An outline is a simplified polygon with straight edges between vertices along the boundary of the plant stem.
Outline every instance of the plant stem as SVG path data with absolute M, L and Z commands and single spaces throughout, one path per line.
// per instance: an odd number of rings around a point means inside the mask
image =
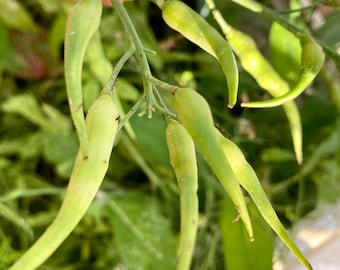
M 157 100 L 159 104 L 154 104 L 155 108 L 160 111 L 167 117 L 174 118 L 172 119 L 177 119 L 177 115 L 171 112 L 170 111 L 166 105 L 163 99 L 156 88 L 154 86 L 154 93 L 155 97 Z
M 124 53 L 124 54 L 119 60 L 115 66 L 112 72 L 111 78 L 110 79 L 106 86 L 104 87 L 103 92 L 106 93 L 112 93 L 115 84 L 119 73 L 126 62 L 132 55 L 135 51 L 135 48 L 133 47 Z
M 320 5 L 322 4 L 323 0 L 320 0 L 315 2 L 310 4 L 310 5 L 295 9 L 280 10 L 276 11 L 281 14 L 288 14 L 298 12 L 302 12 L 307 11 L 313 9 L 314 9 Z
M 145 100 L 144 97 L 141 97 L 137 102 L 128 112 L 124 117 L 125 118 L 121 119 L 117 128 L 117 133 L 126 123 L 134 114 L 137 110 L 141 107 Z
M 151 82 L 157 86 L 172 93 L 176 91 L 177 88 L 179 88 L 178 86 L 172 85 L 158 79 L 152 76 L 147 76 L 146 78 Z
M 164 113 L 162 114 L 170 118 L 175 119 L 177 120 L 177 116 L 176 115 L 165 108 L 157 104 L 154 104 L 155 108 L 156 109 L 162 113 Z
M 151 73 L 147 58 L 144 51 L 143 46 L 134 26 L 133 25 L 131 20 L 127 12 L 123 6 L 120 0 L 111 0 L 111 1 L 117 12 L 125 28 L 131 39 L 131 41 L 135 48 L 136 49 L 135 56 L 140 67 L 142 71 L 143 76 L 143 80 L 144 94 L 146 98 L 146 104 L 147 114 L 150 119 L 152 115 L 153 96 L 152 87 L 151 82 L 145 78 L 148 76 L 151 76 Z

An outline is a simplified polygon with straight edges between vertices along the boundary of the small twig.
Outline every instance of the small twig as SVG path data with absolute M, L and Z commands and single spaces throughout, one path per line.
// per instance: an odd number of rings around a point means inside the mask
M 128 112 L 120 121 L 118 126 L 117 131 L 119 131 L 126 123 L 136 112 L 142 105 L 145 101 L 144 97 L 141 97 L 135 104 Z
M 313 9 L 317 7 L 323 3 L 323 0 L 320 0 L 316 2 L 311 4 L 310 5 L 295 9 L 280 10 L 276 11 L 281 14 L 288 14 L 298 12 L 302 12 L 307 11 L 311 9 Z
M 135 48 L 131 48 L 126 52 L 124 54 L 119 60 L 115 66 L 112 72 L 111 78 L 110 79 L 106 86 L 104 87 L 103 92 L 104 93 L 112 93 L 113 90 L 119 73 L 121 70 L 123 66 L 130 57 L 131 57 L 135 50 Z
M 163 99 L 159 93 L 156 87 L 154 87 L 154 94 L 159 104 L 154 104 L 155 108 L 161 112 L 166 116 L 174 119 L 178 119 L 177 118 L 176 114 L 172 113 L 168 108 Z
M 160 88 L 161 88 L 168 91 L 172 93 L 176 91 L 177 88 L 179 88 L 178 86 L 172 85 L 163 81 L 160 80 L 152 76 L 147 76 L 146 79 L 148 80 Z
M 152 86 L 149 80 L 146 79 L 147 76 L 151 76 L 151 73 L 147 58 L 142 44 L 140 39 L 132 22 L 127 12 L 122 4 L 120 0 L 111 0 L 111 1 L 117 12 L 126 30 L 130 37 L 131 41 L 134 46 L 136 50 L 135 52 L 135 56 L 143 74 L 143 83 L 144 91 L 146 98 L 146 104 L 148 117 L 151 118 L 152 114 L 153 99 Z

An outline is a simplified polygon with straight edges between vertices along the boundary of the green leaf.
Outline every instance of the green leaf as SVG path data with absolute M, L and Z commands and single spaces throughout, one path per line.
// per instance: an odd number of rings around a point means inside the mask
M 130 119 L 132 127 L 136 135 L 136 139 L 138 146 L 143 152 L 146 159 L 154 163 L 162 166 L 166 168 L 170 168 L 170 163 L 168 155 L 168 151 L 166 145 L 165 132 L 166 124 L 164 120 L 160 117 L 158 115 L 154 115 L 152 119 L 148 119 L 147 117 L 141 117 L 135 116 Z
M 176 242 L 171 232 L 169 220 L 162 215 L 160 211 L 160 205 L 158 201 L 142 193 L 130 193 L 124 193 L 124 197 L 118 198 L 108 201 L 108 205 L 112 212 L 111 221 L 113 222 L 114 228 L 116 246 L 120 254 L 123 263 L 128 269 L 153 270 L 157 270 L 161 268 L 163 270 L 170 270 L 175 269 L 176 255 Z
M 58 174 L 63 177 L 67 178 L 70 176 L 74 162 L 78 149 L 79 144 L 77 138 L 74 133 L 66 134 L 62 134 L 46 133 L 44 140 L 44 158 L 49 162 L 56 166 Z
M 247 270 L 251 269 L 272 270 L 272 259 L 274 247 L 273 237 L 267 224 L 255 209 L 254 205 L 252 205 L 252 209 L 255 215 L 252 218 L 255 241 L 251 242 L 244 227 L 241 222 L 231 222 L 235 218 L 234 213 L 234 206 L 229 198 L 227 197 L 221 202 L 221 211 L 219 224 L 222 232 L 224 251 L 225 268 L 235 270 Z
M 1 109 L 8 113 L 13 113 L 18 114 L 43 129 L 49 132 L 63 133 L 67 133 L 70 129 L 70 120 L 51 105 L 46 104 L 40 105 L 34 95 L 25 93 L 26 94 L 20 94 L 13 96 L 3 103 Z

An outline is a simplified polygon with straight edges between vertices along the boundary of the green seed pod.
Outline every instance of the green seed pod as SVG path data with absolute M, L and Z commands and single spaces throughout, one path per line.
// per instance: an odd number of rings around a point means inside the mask
M 308 269 L 312 269 L 310 264 L 296 245 L 287 232 L 277 216 L 272 206 L 261 185 L 255 172 L 249 163 L 248 163 L 243 154 L 236 144 L 224 137 L 221 133 L 216 130 L 219 138 L 219 141 L 224 153 L 234 172 L 238 181 L 249 194 L 253 200 L 263 217 L 266 221 L 285 244 Z
M 178 255 L 177 270 L 189 270 L 193 254 L 198 225 L 198 212 L 199 214 L 197 193 L 198 185 L 198 179 L 196 155 L 194 143 L 191 137 L 184 127 L 179 123 L 177 121 L 169 120 L 166 132 L 166 138 L 169 151 L 170 161 L 175 173 L 179 187 L 180 197 L 180 238 L 178 250 Z
M 232 170 L 220 146 L 217 135 L 215 131 L 212 115 L 208 104 L 204 98 L 194 90 L 187 88 L 180 88 L 174 93 L 173 106 L 180 121 L 191 136 L 202 154 L 227 192 L 238 210 L 241 218 L 244 223 L 251 240 L 253 237 L 253 233 L 250 218 L 242 191 Z
M 325 60 L 325 55 L 321 46 L 311 37 L 307 35 L 300 36 L 300 41 L 302 50 L 301 57 L 301 72 L 300 77 L 298 81 L 292 90 L 285 94 L 281 96 L 274 98 L 270 100 L 245 103 L 240 104 L 244 107 L 259 108 L 273 107 L 281 105 L 288 101 L 292 100 L 299 96 L 312 82 L 315 78 L 319 72 L 323 65 Z
M 289 92 L 289 86 L 286 81 L 284 81 L 258 49 L 256 44 L 251 37 L 233 28 L 226 24 L 223 24 L 223 30 L 233 50 L 240 60 L 242 67 L 254 78 L 261 88 L 268 91 L 272 96 L 277 97 L 281 96 Z M 302 129 L 300 115 L 297 107 L 294 101 L 289 101 L 282 105 L 289 121 L 295 154 L 299 164 L 301 164 L 303 160 L 302 147 Z
M 174 0 L 170 1 L 166 1 L 161 7 L 162 11 L 162 15 L 166 23 L 173 29 L 177 31 L 189 40 L 197 45 L 217 59 L 222 68 L 226 78 L 228 86 L 228 106 L 232 107 L 236 104 L 239 79 L 238 76 L 238 70 L 235 58 L 231 49 L 228 43 L 212 26 L 208 24 L 206 20 L 185 4 L 182 2 Z
M 88 159 L 83 159 L 81 148 L 79 150 L 62 205 L 57 216 L 47 229 L 28 251 L 9 269 L 12 270 L 32 270 L 38 267 L 52 254 L 74 229 L 86 212 L 98 190 L 107 171 L 108 166 L 118 125 L 118 112 L 111 96 L 107 94 L 101 94 L 90 108 L 86 120 L 86 125 L 88 137 L 89 155 Z
M 79 138 L 81 149 L 83 153 L 83 158 L 88 157 L 88 138 L 87 138 L 85 122 L 83 106 L 82 89 L 82 69 L 85 52 L 90 39 L 97 30 L 99 26 L 102 12 L 102 0 L 80 0 L 74 7 L 69 14 L 66 25 L 65 37 L 64 65 L 66 86 L 72 120 L 73 120 Z

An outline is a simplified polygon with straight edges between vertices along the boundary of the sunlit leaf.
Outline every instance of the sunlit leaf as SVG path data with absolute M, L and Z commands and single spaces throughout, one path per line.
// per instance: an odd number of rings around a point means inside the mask
M 108 206 L 111 210 L 113 215 L 112 220 L 114 227 L 116 247 L 119 251 L 123 264 L 129 269 L 159 270 L 160 265 L 164 270 L 168 269 L 170 270 L 174 269 L 176 260 L 176 243 L 171 233 L 169 220 L 162 215 L 160 211 L 160 205 L 153 199 L 140 193 L 138 194 L 129 193 L 120 198 L 115 198 L 108 202 Z
M 242 222 L 232 222 L 235 217 L 234 214 L 234 206 L 229 198 L 225 198 L 221 203 L 220 222 L 220 227 L 222 232 L 224 251 L 224 260 L 226 269 L 241 270 L 255 269 L 268 270 L 272 270 L 272 257 L 274 248 L 273 237 L 269 227 L 259 214 L 252 206 L 254 213 L 252 220 L 255 241 L 251 242 L 248 237 L 247 233 L 241 223 Z

